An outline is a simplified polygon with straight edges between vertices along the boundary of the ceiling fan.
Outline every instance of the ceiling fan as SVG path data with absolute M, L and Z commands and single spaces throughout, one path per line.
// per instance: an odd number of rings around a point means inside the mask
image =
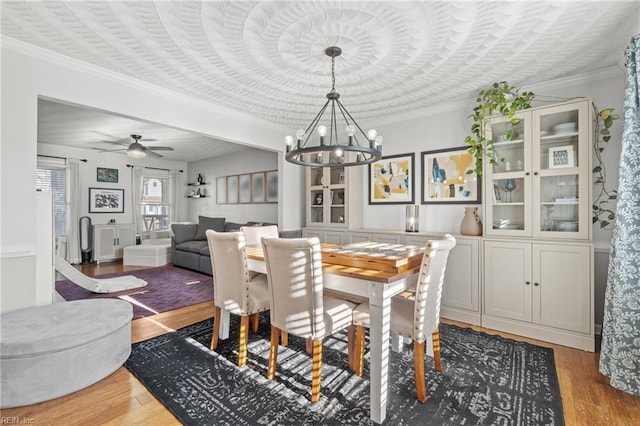
M 137 134 L 131 134 L 130 137 L 134 142 L 130 142 L 128 138 L 117 141 L 110 141 L 104 140 L 104 142 L 123 146 L 127 148 L 123 148 L 112 150 L 103 150 L 103 152 L 125 152 L 129 157 L 136 158 L 143 158 L 149 156 L 149 157 L 160 158 L 163 156 L 154 151 L 174 151 L 173 147 L 155 146 L 145 146 L 140 143 L 140 141 L 154 141 L 157 139 L 142 139 L 142 136 Z

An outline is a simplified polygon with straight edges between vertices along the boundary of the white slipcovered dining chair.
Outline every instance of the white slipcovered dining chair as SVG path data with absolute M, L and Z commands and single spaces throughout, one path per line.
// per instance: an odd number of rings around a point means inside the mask
M 215 351 L 218 343 L 222 309 L 241 317 L 240 322 L 238 366 L 246 366 L 249 319 L 249 315 L 253 315 L 254 324 L 254 332 L 257 328 L 257 314 L 270 308 L 267 280 L 266 275 L 249 271 L 247 267 L 246 246 L 243 234 L 239 232 L 230 232 L 220 233 L 208 229 L 206 233 L 213 270 L 215 316 L 211 349 Z
M 414 346 L 414 363 L 416 390 L 417 401 L 423 402 L 427 400 L 424 368 L 425 346 L 427 337 L 431 336 L 433 344 L 433 352 L 436 371 L 441 372 L 442 368 L 440 355 L 439 328 L 440 305 L 445 271 L 449 253 L 456 244 L 455 238 L 447 233 L 443 239 L 437 240 L 431 240 L 427 242 L 420 269 L 417 283 L 415 296 L 411 298 L 396 296 L 391 299 L 391 308 L 390 329 L 391 333 L 412 339 Z M 364 349 L 364 327 L 368 328 L 370 323 L 369 304 L 364 302 L 356 307 L 353 314 L 353 321 L 356 327 L 355 369 L 358 376 L 362 376 Z
M 279 338 L 282 331 L 308 340 L 312 346 L 312 379 L 311 402 L 318 402 L 320 395 L 323 338 L 352 326 L 352 317 L 354 304 L 337 298 L 323 295 L 323 274 L 319 238 L 295 238 L 291 239 L 271 238 L 263 238 L 262 242 L 267 270 L 270 297 L 271 339 L 267 378 L 271 380 L 275 378 Z M 350 352 L 354 344 L 349 342 L 348 347 Z
M 261 237 L 279 237 L 279 233 L 277 225 L 266 225 L 264 226 L 244 226 L 240 228 L 245 238 L 245 243 L 248 245 L 261 245 Z

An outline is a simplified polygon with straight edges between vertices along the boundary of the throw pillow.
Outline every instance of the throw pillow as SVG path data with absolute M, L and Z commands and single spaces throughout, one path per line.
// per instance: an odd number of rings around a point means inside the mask
M 176 244 L 182 243 L 186 241 L 191 241 L 195 239 L 196 234 L 198 226 L 197 224 L 172 224 L 171 226 L 174 237 Z
M 206 240 L 206 235 L 205 233 L 207 229 L 211 229 L 217 232 L 224 232 L 225 224 L 225 218 L 214 218 L 202 216 L 199 216 L 199 221 L 196 234 L 196 240 Z

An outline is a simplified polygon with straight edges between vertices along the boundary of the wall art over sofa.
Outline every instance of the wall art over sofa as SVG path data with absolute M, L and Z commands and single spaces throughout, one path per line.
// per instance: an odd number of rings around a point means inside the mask
M 271 171 L 248 173 L 239 175 L 223 176 L 216 178 L 216 204 L 246 204 L 277 203 L 278 199 L 278 174 L 276 169 Z

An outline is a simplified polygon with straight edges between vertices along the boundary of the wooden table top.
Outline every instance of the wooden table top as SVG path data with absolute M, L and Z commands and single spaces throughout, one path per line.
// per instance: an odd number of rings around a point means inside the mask
M 398 251 L 394 255 L 382 256 L 377 252 L 368 257 L 360 250 L 354 252 L 350 257 L 348 252 L 339 250 L 348 246 L 334 244 L 322 243 L 323 271 L 329 273 L 347 277 L 383 283 L 390 283 L 409 276 L 419 272 L 421 260 L 424 252 L 424 248 L 394 245 Z M 261 246 L 257 245 L 246 246 L 247 257 L 252 260 L 264 261 L 264 254 Z

